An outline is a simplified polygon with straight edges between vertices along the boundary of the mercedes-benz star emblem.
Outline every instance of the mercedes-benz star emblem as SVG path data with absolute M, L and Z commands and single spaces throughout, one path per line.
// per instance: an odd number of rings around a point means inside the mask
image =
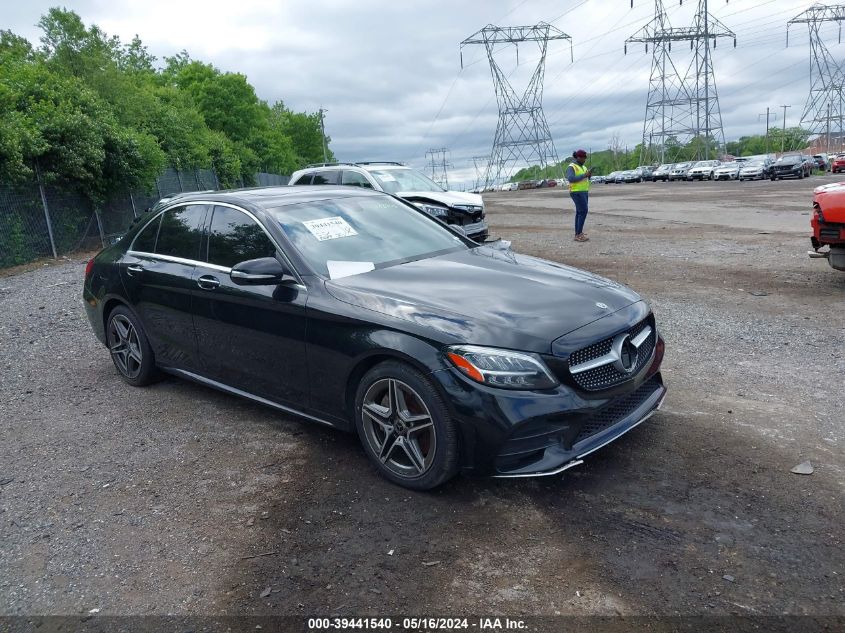
M 632 341 L 629 334 L 623 333 L 616 337 L 613 342 L 612 349 L 616 358 L 613 363 L 614 367 L 621 372 L 628 374 L 632 373 L 637 365 L 639 351 Z
M 620 351 L 620 359 L 622 366 L 626 373 L 630 373 L 633 369 L 636 363 L 638 352 L 631 341 L 629 337 L 626 337 Z

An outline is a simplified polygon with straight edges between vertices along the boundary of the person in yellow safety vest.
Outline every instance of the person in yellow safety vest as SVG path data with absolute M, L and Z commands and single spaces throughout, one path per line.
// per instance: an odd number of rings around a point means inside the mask
M 575 205 L 576 210 L 575 219 L 575 242 L 583 242 L 589 239 L 583 231 L 584 226 L 588 212 L 588 200 L 590 184 L 591 170 L 584 167 L 588 153 L 581 148 L 573 153 L 573 161 L 568 165 L 565 176 L 570 184 L 570 195 Z

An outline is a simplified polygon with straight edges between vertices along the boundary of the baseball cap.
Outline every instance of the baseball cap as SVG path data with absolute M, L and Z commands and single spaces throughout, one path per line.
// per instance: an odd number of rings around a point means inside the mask
M 575 151 L 573 155 L 578 158 L 587 156 L 587 152 L 586 151 L 582 149 L 577 149 L 579 150 Z

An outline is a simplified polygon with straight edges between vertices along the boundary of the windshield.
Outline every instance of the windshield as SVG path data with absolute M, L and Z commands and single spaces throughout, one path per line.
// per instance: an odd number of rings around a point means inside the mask
M 429 217 L 388 196 L 380 195 L 319 200 L 272 209 L 270 213 L 305 260 L 319 273 L 332 278 L 336 278 L 468 248 L 463 241 L 447 229 Z
M 444 191 L 442 188 L 423 174 L 415 170 L 408 168 L 402 168 L 400 169 L 392 169 L 370 170 L 369 172 L 378 182 L 384 191 L 391 193 L 417 191 L 423 191 L 440 192 Z
M 716 161 L 700 161 L 695 164 L 695 167 L 705 167 L 714 166 L 716 163 Z
M 759 167 L 765 165 L 765 161 L 763 160 L 757 160 L 753 161 L 750 161 L 745 164 L 745 167 Z
M 779 159 L 778 158 L 778 162 L 784 164 L 792 164 L 800 162 L 803 160 L 803 157 L 795 155 L 791 155 L 789 156 L 784 156 Z

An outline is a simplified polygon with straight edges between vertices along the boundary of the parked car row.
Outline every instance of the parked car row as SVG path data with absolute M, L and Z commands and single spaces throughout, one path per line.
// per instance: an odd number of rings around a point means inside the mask
M 707 160 L 686 162 L 671 164 L 662 164 L 655 169 L 644 166 L 631 170 L 613 172 L 603 177 L 593 178 L 593 182 L 612 183 L 624 183 L 650 181 L 655 182 L 659 180 L 664 182 L 682 180 L 688 181 L 699 180 L 745 180 L 766 179 L 777 180 L 785 178 L 802 178 L 810 176 L 815 169 L 826 169 L 829 160 L 826 155 L 810 156 L 798 153 L 784 155 L 776 160 L 769 156 L 742 158 L 731 161 Z M 845 154 L 829 162 L 834 173 L 845 170 Z

